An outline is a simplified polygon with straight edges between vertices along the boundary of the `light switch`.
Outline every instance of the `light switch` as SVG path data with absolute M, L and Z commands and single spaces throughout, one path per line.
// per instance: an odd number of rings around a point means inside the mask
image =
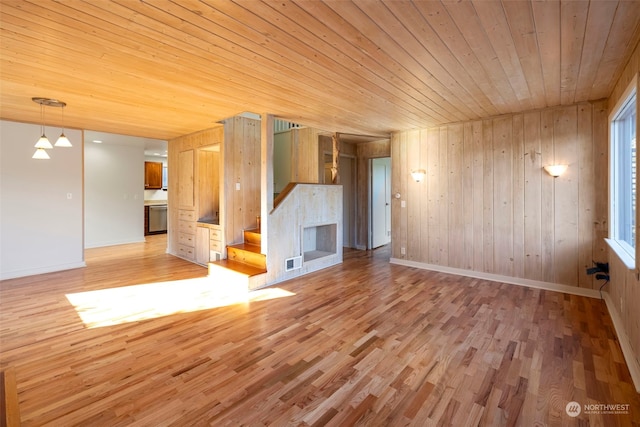
M 406 201 L 402 200 L 401 203 L 401 208 L 406 208 Z
M 237 182 L 236 185 L 236 191 L 239 191 L 240 189 L 240 182 Z
M 72 193 L 67 193 L 66 195 L 67 199 L 72 199 Z

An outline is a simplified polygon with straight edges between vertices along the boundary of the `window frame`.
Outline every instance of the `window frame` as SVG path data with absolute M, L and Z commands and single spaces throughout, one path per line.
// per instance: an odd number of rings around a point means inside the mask
M 616 133 L 617 128 L 614 123 L 625 109 L 629 107 L 630 98 L 635 95 L 635 108 L 636 142 L 637 136 L 639 118 L 638 105 L 638 74 L 636 74 L 629 84 L 624 92 L 610 112 L 608 120 L 609 152 L 609 234 L 607 242 L 611 248 L 625 265 L 629 269 L 638 272 L 640 265 L 636 260 L 640 260 L 640 216 L 638 200 L 638 189 L 636 186 L 635 205 L 635 247 L 633 247 L 625 241 L 617 240 L 618 232 L 617 198 L 618 180 L 617 165 L 619 157 L 617 150 L 618 147 Z M 635 164 L 636 172 L 640 162 L 636 153 Z M 638 179 L 637 171 L 636 173 L 636 183 Z

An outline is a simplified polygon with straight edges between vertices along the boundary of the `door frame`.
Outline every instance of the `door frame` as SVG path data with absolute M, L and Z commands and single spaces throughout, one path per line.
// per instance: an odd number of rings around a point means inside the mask
M 368 223 L 367 230 L 367 249 L 373 249 L 373 202 L 373 164 L 374 160 L 379 159 L 389 159 L 389 182 L 391 179 L 391 166 L 392 168 L 391 156 L 382 156 L 380 157 L 372 157 L 368 159 L 368 167 L 369 171 L 368 175 L 368 206 L 369 214 L 367 219 Z M 389 242 L 385 244 L 391 244 L 391 225 L 389 228 Z M 391 212 L 389 212 L 389 220 L 391 220 Z M 391 198 L 391 194 L 388 194 L 389 198 Z M 390 207 L 390 201 L 389 204 Z

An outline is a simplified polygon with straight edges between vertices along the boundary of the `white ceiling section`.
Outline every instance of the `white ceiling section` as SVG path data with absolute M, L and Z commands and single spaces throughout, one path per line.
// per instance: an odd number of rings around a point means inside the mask
M 0 0 L 0 118 L 39 123 L 39 106 L 30 100 L 35 96 L 59 99 L 67 103 L 64 126 L 166 140 L 210 127 L 220 120 L 243 112 L 270 113 L 290 121 L 338 132 L 374 135 L 415 128 L 608 97 L 615 82 L 640 37 L 640 1 L 381 1 L 363 0 L 297 1 L 145 0 Z M 57 115 L 49 115 L 50 125 L 59 122 Z

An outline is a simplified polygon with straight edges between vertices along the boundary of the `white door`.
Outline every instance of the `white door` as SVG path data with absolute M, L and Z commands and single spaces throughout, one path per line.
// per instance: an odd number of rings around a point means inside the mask
M 374 248 L 387 244 L 391 241 L 391 162 L 389 157 L 385 158 L 371 159 L 371 247 Z

